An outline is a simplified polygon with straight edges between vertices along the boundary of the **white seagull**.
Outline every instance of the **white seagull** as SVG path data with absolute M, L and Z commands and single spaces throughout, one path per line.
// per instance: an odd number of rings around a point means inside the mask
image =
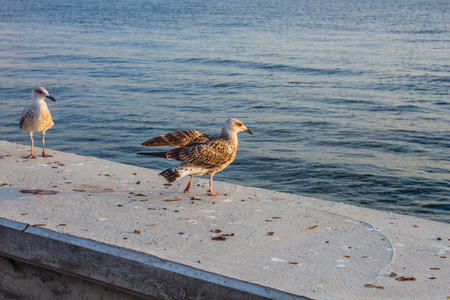
M 210 196 L 219 196 L 223 194 L 213 193 L 212 181 L 214 174 L 226 168 L 234 159 L 237 151 L 238 143 L 237 133 L 243 131 L 254 135 L 253 131 L 249 129 L 239 120 L 230 118 L 224 124 L 222 128 L 222 132 L 220 136 L 213 136 L 201 133 L 195 130 L 187 130 L 171 132 L 149 140 L 140 145 L 149 147 L 170 145 L 178 147 L 168 151 L 162 152 L 139 152 L 139 154 L 166 158 L 172 160 L 178 160 L 182 162 L 178 165 L 163 171 L 158 175 L 162 176 L 169 182 L 174 182 L 190 174 L 190 180 L 184 191 L 185 193 L 190 190 L 192 182 L 193 176 L 211 175 L 209 183 L 210 187 Z
M 42 132 L 42 144 L 43 148 L 42 157 L 53 157 L 50 155 L 45 153 L 45 134 L 46 130 L 50 129 L 54 124 L 52 117 L 44 99 L 47 98 L 51 100 L 56 102 L 55 98 L 51 96 L 45 88 L 41 87 L 37 87 L 33 89 L 32 95 L 33 103 L 28 107 L 23 110 L 21 119 L 20 120 L 20 128 L 21 130 L 29 132 L 31 141 L 31 155 L 27 157 L 27 159 L 36 158 L 33 151 L 33 132 Z

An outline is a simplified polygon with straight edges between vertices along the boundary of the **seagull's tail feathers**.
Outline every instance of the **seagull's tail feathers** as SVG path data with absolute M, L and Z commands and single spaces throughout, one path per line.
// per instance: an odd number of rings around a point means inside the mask
M 182 164 L 165 170 L 160 173 L 159 174 L 159 175 L 164 177 L 168 182 L 174 182 L 186 176 L 191 175 L 200 175 L 204 174 L 202 168 Z
M 173 167 L 165 170 L 160 173 L 159 174 L 159 175 L 164 177 L 167 181 L 171 183 L 176 181 L 181 178 L 184 177 L 180 171 L 177 167 Z
M 171 160 L 181 160 L 180 156 L 181 148 L 175 148 L 168 151 L 160 152 L 138 152 L 137 154 L 164 158 Z
M 141 155 L 145 155 L 150 156 L 166 158 L 166 156 L 167 152 L 138 152 L 137 154 Z

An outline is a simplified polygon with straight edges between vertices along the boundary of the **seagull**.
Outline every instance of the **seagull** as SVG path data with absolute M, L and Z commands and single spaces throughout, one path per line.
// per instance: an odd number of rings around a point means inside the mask
M 181 161 L 181 163 L 158 174 L 162 176 L 169 182 L 174 182 L 188 175 L 190 176 L 190 180 L 183 193 L 189 192 L 192 182 L 193 176 L 211 175 L 209 180 L 210 190 L 209 196 L 219 196 L 223 194 L 214 193 L 212 183 L 214 174 L 226 168 L 234 159 L 236 155 L 238 144 L 237 132 L 244 131 L 253 135 L 255 133 L 246 127 L 242 122 L 236 119 L 230 118 L 223 124 L 221 136 L 213 136 L 202 133 L 196 130 L 187 130 L 171 132 L 151 139 L 140 144 L 147 147 L 160 146 L 164 146 L 168 145 L 178 147 L 168 151 L 162 152 L 140 152 L 137 154 L 166 158 L 170 160 L 176 160 Z
M 32 95 L 33 103 L 28 107 L 23 110 L 21 119 L 20 120 L 20 128 L 21 130 L 29 132 L 31 140 L 31 155 L 25 158 L 29 159 L 36 158 L 33 151 L 33 132 L 42 132 L 42 142 L 43 148 L 42 157 L 51 157 L 53 156 L 45 153 L 45 134 L 46 130 L 50 129 L 54 124 L 52 117 L 44 99 L 47 98 L 55 102 L 56 102 L 55 98 L 51 96 L 45 88 L 41 87 L 37 87 L 33 89 Z

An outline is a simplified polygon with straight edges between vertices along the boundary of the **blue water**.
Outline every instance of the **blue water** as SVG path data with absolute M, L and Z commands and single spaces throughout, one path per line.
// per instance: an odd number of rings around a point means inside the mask
M 28 106 L 33 86 L 45 86 L 58 101 L 48 103 L 56 124 L 47 133 L 47 147 L 162 170 L 174 163 L 137 155 L 142 141 L 172 130 L 193 128 L 212 134 L 219 133 L 222 123 L 229 117 L 238 118 L 256 133 L 254 137 L 242 132 L 237 158 L 230 167 L 214 176 L 218 180 L 270 189 L 450 222 L 450 2 L 427 0 L 308 0 L 146 1 L 140 0 L 126 1 L 86 0 L 32 1 L 0 0 L 0 139 L 28 144 L 29 136 L 17 128 L 22 108 Z

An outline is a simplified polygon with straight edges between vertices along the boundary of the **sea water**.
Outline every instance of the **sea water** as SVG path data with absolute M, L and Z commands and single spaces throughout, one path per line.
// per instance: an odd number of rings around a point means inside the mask
M 211 134 L 219 134 L 223 122 L 230 117 L 239 118 L 256 135 L 240 134 L 238 155 L 232 165 L 216 175 L 214 179 L 291 193 L 450 222 L 450 2 L 429 0 L 309 0 L 146 1 L 142 0 L 124 1 L 88 0 L 30 1 L 0 0 L 0 139 L 29 144 L 29 135 L 19 130 L 18 122 L 23 108 L 30 104 L 32 87 L 44 85 L 57 100 L 48 104 L 56 124 L 47 133 L 46 147 L 161 170 L 170 167 L 174 162 L 136 155 L 143 141 L 170 131 L 192 128 Z M 40 146 L 40 134 L 35 134 L 36 146 Z

